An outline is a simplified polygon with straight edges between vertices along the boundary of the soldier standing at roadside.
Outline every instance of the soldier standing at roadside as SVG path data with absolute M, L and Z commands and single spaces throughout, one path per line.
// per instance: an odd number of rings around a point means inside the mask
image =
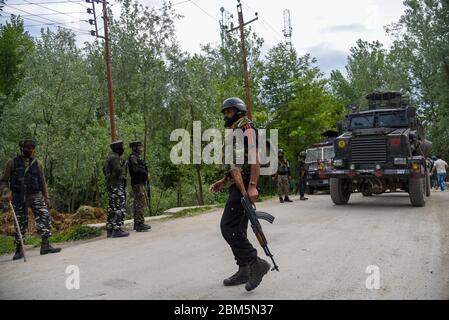
M 289 202 L 293 202 L 290 200 L 288 195 L 290 190 L 290 186 L 291 176 L 289 162 L 285 159 L 283 150 L 279 148 L 278 153 L 278 168 L 277 173 L 273 176 L 273 180 L 277 182 L 278 193 L 280 202 L 283 203 L 284 201 Z
M 43 166 L 38 160 L 34 158 L 34 153 L 36 145 L 35 141 L 31 139 L 26 139 L 19 144 L 21 150 L 21 154 L 7 162 L 3 175 L 0 180 L 0 189 L 6 201 L 12 202 L 18 221 L 20 227 L 20 231 L 23 237 L 28 229 L 28 208 L 30 206 L 35 217 L 38 234 L 42 236 L 42 242 L 40 252 L 41 255 L 60 252 L 61 248 L 53 248 L 49 243 L 49 237 L 52 235 L 51 230 L 51 218 L 48 210 L 49 204 L 49 196 L 45 179 L 43 172 Z M 13 260 L 15 260 L 23 258 L 23 250 L 20 241 L 16 225 L 16 237 L 15 237 L 16 251 Z
M 106 187 L 109 199 L 107 221 L 106 227 L 107 231 L 107 237 L 125 237 L 129 236 L 129 233 L 123 230 L 124 224 L 124 219 L 126 211 L 126 163 L 121 157 L 124 152 L 124 146 L 123 141 L 116 141 L 110 144 L 112 152 L 109 155 L 105 163 L 103 168 L 106 180 Z
M 145 195 L 145 186 L 149 179 L 147 166 L 141 157 L 143 151 L 144 151 L 142 141 L 130 142 L 130 148 L 132 149 L 132 153 L 128 159 L 128 165 L 129 171 L 131 178 L 131 183 L 133 192 L 134 202 L 133 208 L 134 220 L 134 229 L 137 232 L 145 232 L 152 228 L 151 226 L 144 223 Z

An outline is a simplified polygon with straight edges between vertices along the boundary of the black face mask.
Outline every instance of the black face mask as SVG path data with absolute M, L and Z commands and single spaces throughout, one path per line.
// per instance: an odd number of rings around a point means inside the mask
M 143 153 L 139 148 L 135 148 L 134 147 L 133 152 L 139 155 L 141 155 Z
M 224 127 L 225 126 L 227 128 L 231 127 L 240 117 L 240 115 L 236 113 L 234 116 L 230 117 L 231 118 L 225 117 L 223 118 L 225 123 Z
M 27 158 L 31 158 L 33 154 L 33 150 L 31 149 L 22 149 L 21 152 L 22 150 L 22 155 Z
M 118 148 L 117 148 L 114 150 L 113 151 L 121 156 L 121 154 L 122 156 L 124 152 L 124 148 L 122 147 Z

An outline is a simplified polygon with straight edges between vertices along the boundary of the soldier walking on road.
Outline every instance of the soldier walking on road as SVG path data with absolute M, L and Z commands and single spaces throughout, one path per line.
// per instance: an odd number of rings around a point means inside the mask
M 42 242 L 40 252 L 41 255 L 60 252 L 61 248 L 53 248 L 49 243 L 49 238 L 52 234 L 51 219 L 48 209 L 50 203 L 49 198 L 46 181 L 44 176 L 42 164 L 34 157 L 36 142 L 31 139 L 26 139 L 19 144 L 21 150 L 21 154 L 6 163 L 4 173 L 0 180 L 0 186 L 4 199 L 12 203 L 15 212 L 18 220 L 22 236 L 25 236 L 28 226 L 28 209 L 30 206 L 35 217 L 37 230 L 38 234 L 42 237 Z M 15 260 L 23 258 L 23 249 L 20 242 L 17 226 L 16 227 L 16 234 L 15 238 L 16 250 L 13 260 Z
M 300 200 L 307 200 L 309 199 L 305 196 L 305 192 L 307 181 L 307 172 L 308 168 L 306 163 L 305 161 L 306 157 L 306 153 L 303 151 L 299 153 L 298 162 L 298 184 L 300 196 Z
M 106 187 L 109 199 L 107 219 L 106 230 L 107 228 L 107 237 L 125 237 L 129 236 L 129 233 L 124 231 L 124 219 L 126 211 L 126 175 L 127 171 L 125 162 L 121 157 L 124 152 L 124 145 L 123 141 L 114 141 L 110 146 L 112 151 L 109 155 L 104 165 L 104 172 L 106 180 Z
M 232 164 L 230 169 L 224 178 L 214 183 L 211 188 L 211 191 L 216 192 L 220 191 L 228 182 L 232 183 L 229 189 L 229 196 L 223 214 L 220 225 L 222 234 L 224 238 L 230 246 L 239 267 L 238 271 L 233 275 L 222 282 L 226 286 L 230 286 L 244 284 L 247 291 L 255 289 L 260 283 L 263 277 L 270 269 L 270 264 L 257 256 L 257 252 L 247 238 L 248 218 L 241 203 L 242 194 L 239 189 L 233 181 L 232 175 L 240 175 L 242 179 L 248 195 L 251 201 L 255 202 L 258 196 L 257 185 L 260 167 L 257 160 L 255 164 L 250 164 L 248 160 L 248 154 L 257 155 L 257 133 L 253 123 L 246 115 L 246 105 L 240 98 L 230 98 L 224 101 L 221 111 L 224 115 L 225 127 L 232 129 L 235 134 L 239 129 L 245 135 L 244 140 L 244 160 L 242 165 L 238 164 Z
M 279 199 L 281 203 L 285 202 L 293 202 L 289 198 L 291 175 L 290 169 L 289 162 L 285 159 L 283 150 L 279 148 L 278 153 L 278 167 L 277 174 L 273 175 L 273 179 L 277 184 Z
M 151 226 L 144 223 L 145 197 L 145 187 L 149 179 L 147 166 L 141 157 L 144 150 L 142 142 L 138 141 L 130 143 L 130 148 L 132 149 L 132 153 L 128 159 L 128 165 L 129 171 L 131 178 L 131 183 L 133 192 L 134 202 L 133 208 L 134 220 L 134 229 L 137 232 L 145 232 L 152 228 Z

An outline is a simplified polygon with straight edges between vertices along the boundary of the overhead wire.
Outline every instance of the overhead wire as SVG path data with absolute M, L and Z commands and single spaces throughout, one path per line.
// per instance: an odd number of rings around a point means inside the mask
M 49 24 L 44 21 L 46 21 L 52 23 L 52 25 L 59 25 L 63 27 L 64 26 L 68 24 L 71 24 L 72 22 L 69 23 L 65 22 L 57 21 L 41 16 L 38 14 L 34 14 L 28 11 L 22 9 L 11 7 L 7 4 L 8 9 L 11 9 L 19 11 L 24 13 L 28 15 L 29 16 L 33 16 L 43 20 L 37 20 L 32 18 L 26 17 L 24 17 L 24 20 L 30 20 L 36 22 L 42 23 L 42 25 Z M 71 28 L 66 27 L 69 29 L 80 32 L 89 32 L 86 30 L 81 29 L 74 27 L 69 27 Z M 17 15 L 17 13 L 4 11 L 2 12 L 7 13 L 11 15 Z M 79 20 L 75 22 L 82 22 L 86 20 L 84 20 Z
M 284 37 L 265 19 L 261 16 L 259 16 L 260 21 L 261 19 L 262 25 L 267 31 L 270 31 L 275 38 L 275 40 L 279 42 L 283 42 L 282 38 Z M 247 9 L 251 11 L 252 11 L 255 15 L 256 11 L 252 9 L 249 5 L 242 1 L 241 2 Z

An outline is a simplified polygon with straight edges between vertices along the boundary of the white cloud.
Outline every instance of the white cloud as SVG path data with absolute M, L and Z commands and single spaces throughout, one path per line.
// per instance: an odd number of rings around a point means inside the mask
M 353 46 L 358 38 L 370 41 L 379 40 L 387 46 L 392 42 L 385 34 L 383 26 L 398 20 L 404 9 L 402 0 L 317 0 L 312 1 L 298 0 L 278 0 L 274 2 L 266 0 L 242 0 L 244 16 L 246 21 L 252 18 L 254 14 L 248 7 L 257 11 L 260 19 L 252 24 L 252 28 L 265 39 L 265 45 L 271 46 L 283 40 L 283 9 L 290 9 L 293 30 L 292 37 L 293 44 L 301 54 L 307 53 L 314 48 L 319 48 L 324 43 L 329 45 L 329 53 L 336 53 L 335 66 L 340 66 L 341 52 L 348 53 L 351 46 Z M 176 23 L 177 37 L 183 49 L 190 52 L 199 52 L 201 44 L 220 42 L 219 20 L 221 16 L 220 7 L 224 7 L 234 15 L 234 23 L 237 23 L 236 0 L 193 0 L 175 6 L 176 10 L 185 17 Z M 65 12 L 80 11 L 85 11 L 86 2 L 50 5 L 54 9 Z M 80 22 L 68 25 L 78 31 L 83 30 L 87 31 L 91 29 L 87 22 Z M 162 6 L 163 0 L 139 0 L 144 5 L 158 8 Z M 41 7 L 23 6 L 36 13 L 50 13 Z M 68 23 L 73 18 L 63 15 L 50 18 Z M 331 64 L 330 56 L 320 51 L 322 63 L 326 61 Z M 88 19 L 89 15 L 84 13 L 74 14 L 79 19 Z M 89 35 L 80 36 L 81 42 L 92 39 Z M 118 12 L 118 5 L 113 5 L 113 11 Z M 182 0 L 172 0 L 176 4 Z M 332 67 L 325 65 L 322 69 Z M 36 23 L 31 21 L 26 24 Z

